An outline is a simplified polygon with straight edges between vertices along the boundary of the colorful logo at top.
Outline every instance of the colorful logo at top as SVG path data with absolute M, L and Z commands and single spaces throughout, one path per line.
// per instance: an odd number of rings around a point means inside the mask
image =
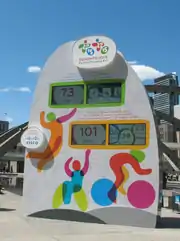
M 93 56 L 95 52 L 96 51 L 102 54 L 102 55 L 107 54 L 108 50 L 109 52 L 109 47 L 107 46 L 105 46 L 104 42 L 102 42 L 98 39 L 97 38 L 95 42 L 91 44 L 90 42 L 89 44 L 87 40 L 84 40 L 84 43 L 83 43 L 79 45 L 79 49 L 81 49 L 83 54 L 87 53 L 89 56 Z

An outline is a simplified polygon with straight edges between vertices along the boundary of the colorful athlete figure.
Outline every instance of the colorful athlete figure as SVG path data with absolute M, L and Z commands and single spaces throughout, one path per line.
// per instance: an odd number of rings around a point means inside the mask
M 69 158 L 66 162 L 64 167 L 65 169 L 66 174 L 71 178 L 71 181 L 66 181 L 57 188 L 54 195 L 53 200 L 53 208 L 58 208 L 64 201 L 64 204 L 70 204 L 73 193 L 76 202 L 78 206 L 82 211 L 86 211 L 88 206 L 87 198 L 85 193 L 82 187 L 83 183 L 84 176 L 85 176 L 89 168 L 89 156 L 91 151 L 90 150 L 86 150 L 85 155 L 85 161 L 84 166 L 81 170 L 81 164 L 79 160 L 74 160 L 73 163 L 72 160 L 73 158 L 74 157 Z M 71 161 L 72 163 L 72 167 L 72 171 L 69 166 L 70 166 Z
M 48 144 L 46 148 L 43 152 L 29 152 L 26 157 L 32 159 L 38 159 L 37 168 L 38 172 L 41 172 L 46 164 L 54 159 L 59 153 L 62 147 L 63 141 L 62 143 L 63 131 L 63 127 L 62 123 L 66 122 L 74 116 L 76 112 L 76 108 L 66 115 L 56 118 L 56 115 L 53 113 L 48 113 L 47 116 L 48 121 L 45 121 L 45 113 L 44 111 L 40 113 L 40 123 L 42 127 L 47 129 L 50 130 L 51 135 Z
M 110 160 L 110 166 L 115 176 L 115 180 L 114 184 L 108 193 L 108 196 L 112 202 L 116 203 L 116 190 L 118 190 L 121 194 L 126 195 L 126 190 L 125 192 L 124 185 L 125 183 L 129 177 L 129 175 L 128 171 L 124 165 L 127 164 L 131 165 L 131 166 L 138 175 L 148 175 L 152 173 L 152 169 L 145 169 L 141 168 L 140 163 L 138 162 L 142 162 L 145 157 L 144 153 L 141 151 L 135 151 L 137 152 L 132 151 L 129 153 L 118 153 L 112 156 Z

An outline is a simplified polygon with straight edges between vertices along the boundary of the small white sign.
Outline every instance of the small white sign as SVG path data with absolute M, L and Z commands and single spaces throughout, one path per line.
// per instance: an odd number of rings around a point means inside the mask
M 22 134 L 21 139 L 21 143 L 25 148 L 30 149 L 39 149 L 44 144 L 45 140 L 44 134 L 42 132 L 39 128 L 35 127 L 31 127 L 29 128 Z
M 167 197 L 163 197 L 163 207 L 169 207 L 169 198 Z
M 105 66 L 111 63 L 114 59 L 116 55 L 116 45 L 113 40 L 107 37 L 103 36 L 90 36 L 76 41 L 73 47 L 73 57 L 74 65 L 80 68 L 90 69 L 91 68 L 100 68 Z

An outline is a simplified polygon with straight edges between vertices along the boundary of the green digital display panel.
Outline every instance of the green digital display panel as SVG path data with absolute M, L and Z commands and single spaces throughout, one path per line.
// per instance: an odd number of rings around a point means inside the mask
M 50 85 L 49 100 L 49 107 L 54 108 L 69 108 L 73 107 L 82 108 L 100 106 L 115 106 L 124 104 L 125 94 L 125 82 L 122 80 L 95 80 L 93 81 L 87 81 L 71 82 L 55 83 Z

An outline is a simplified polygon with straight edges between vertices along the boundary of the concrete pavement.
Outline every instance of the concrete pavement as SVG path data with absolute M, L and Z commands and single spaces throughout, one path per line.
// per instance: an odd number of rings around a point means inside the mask
M 180 237 L 180 214 L 173 213 L 169 210 L 163 210 L 163 215 L 165 220 L 164 227 L 170 224 L 174 223 L 176 228 L 172 229 L 154 229 L 136 228 L 120 226 L 103 225 L 60 221 L 31 218 L 23 217 L 22 213 L 21 206 L 22 197 L 11 193 L 7 193 L 4 195 L 0 195 L 0 240 L 3 241 L 61 241 L 73 241 L 77 240 L 82 241 L 110 241 L 115 239 L 125 241 L 145 241 L 154 241 L 158 240 L 167 241 L 179 241 Z

